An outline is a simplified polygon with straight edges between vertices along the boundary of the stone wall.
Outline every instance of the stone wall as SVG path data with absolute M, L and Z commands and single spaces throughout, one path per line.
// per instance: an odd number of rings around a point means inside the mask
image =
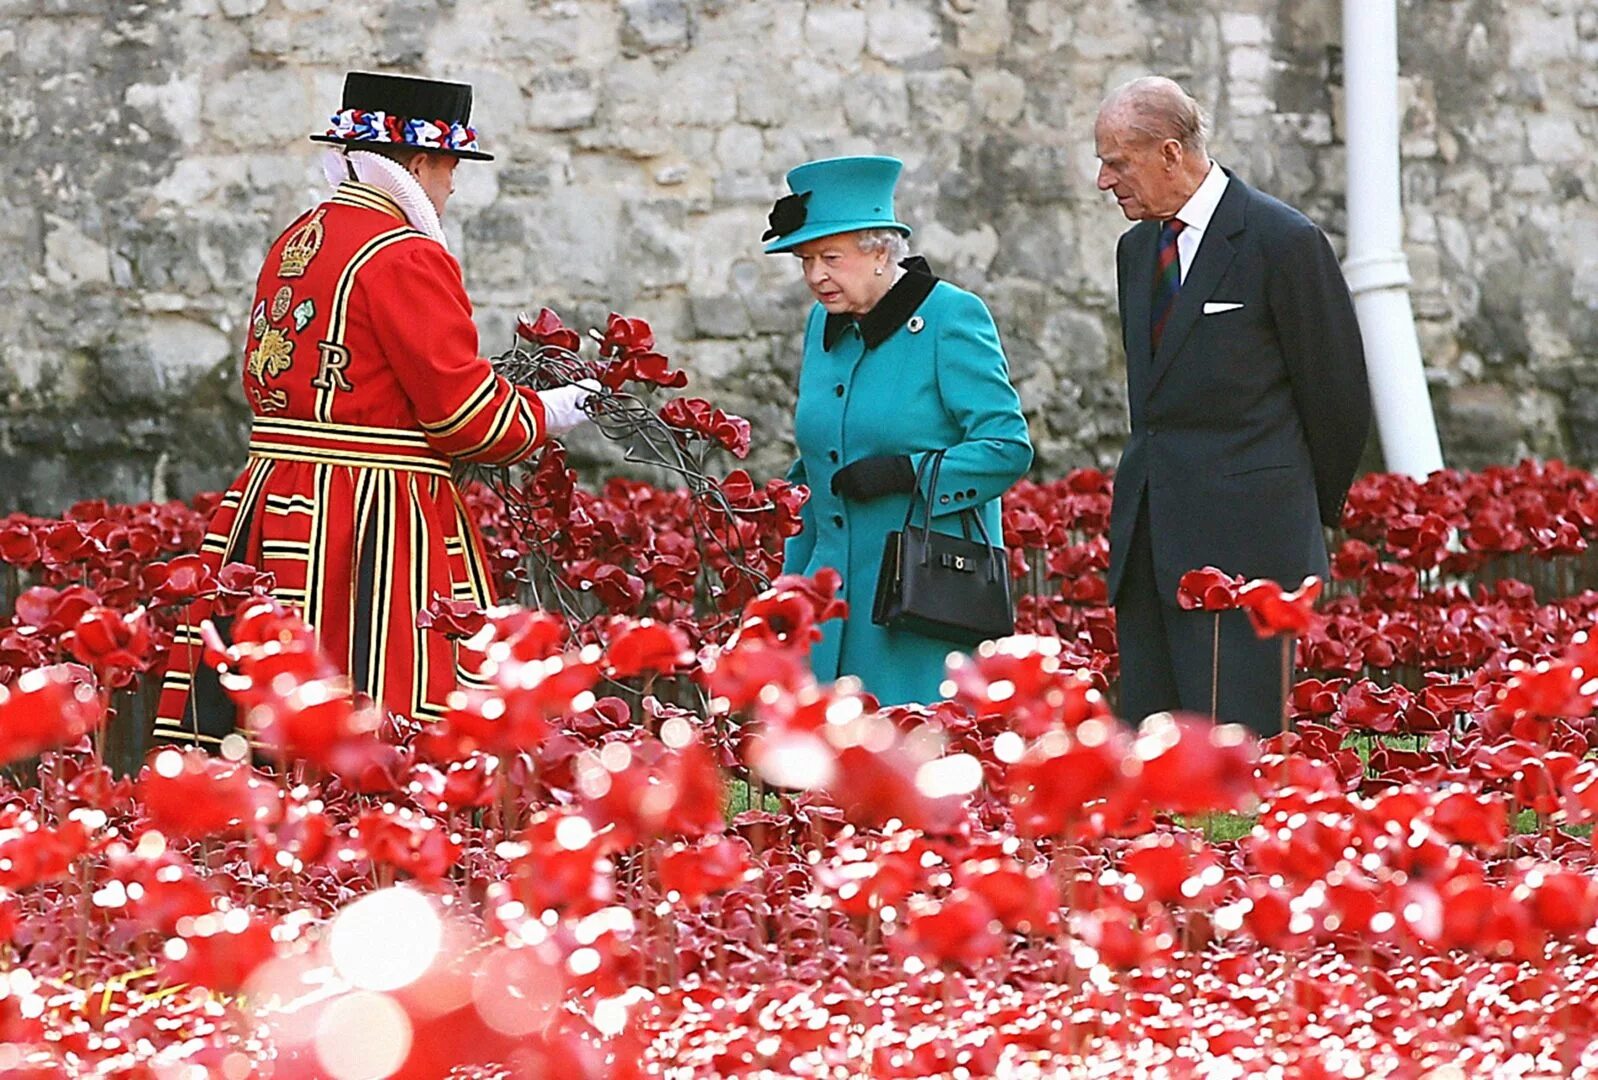
M 943 275 L 982 294 L 998 317 L 1046 476 L 1075 464 L 1112 462 L 1124 430 L 1124 391 L 1113 295 L 1113 244 L 1124 223 L 1093 187 L 1092 117 L 1103 91 L 1138 73 L 1165 72 L 1187 83 L 1216 115 L 1216 156 L 1257 185 L 1303 207 L 1336 237 L 1343 226 L 1339 6 L 1336 0 L 276 0 L 0 0 L 0 124 L 7 165 L 0 210 L 0 509 L 53 509 L 74 498 L 179 495 L 225 483 L 241 462 L 247 420 L 235 375 L 250 289 L 265 244 L 318 193 L 316 151 L 303 138 L 335 107 L 345 67 L 372 67 L 467 79 L 477 86 L 477 123 L 499 162 L 464 166 L 447 224 L 479 310 L 486 352 L 503 348 L 515 310 L 547 303 L 578 325 L 599 324 L 610 308 L 648 318 L 700 392 L 756 423 L 755 472 L 783 468 L 805 295 L 792 260 L 760 256 L 757 241 L 787 166 L 822 155 L 885 151 L 906 160 L 900 210 Z M 1408 246 L 1423 345 L 1450 464 L 1473 465 L 1533 453 L 1598 464 L 1598 49 L 1598 12 L 1589 0 L 1408 0 L 1400 5 Z

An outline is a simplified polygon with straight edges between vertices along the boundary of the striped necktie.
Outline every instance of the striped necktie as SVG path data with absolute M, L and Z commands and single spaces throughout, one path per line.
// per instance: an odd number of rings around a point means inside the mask
M 1181 271 L 1177 239 L 1184 226 L 1182 221 L 1173 218 L 1163 224 L 1160 234 L 1156 269 L 1151 308 L 1151 344 L 1154 351 L 1158 349 L 1165 325 L 1174 307 L 1181 284 Z

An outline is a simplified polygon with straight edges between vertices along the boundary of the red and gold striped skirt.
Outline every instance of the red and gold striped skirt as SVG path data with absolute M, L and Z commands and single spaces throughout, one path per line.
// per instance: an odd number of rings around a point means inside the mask
M 422 432 L 256 417 L 247 466 L 222 499 L 202 544 L 202 557 L 213 570 L 237 561 L 275 575 L 274 597 L 299 611 L 316 630 L 322 649 L 349 673 L 354 690 L 369 695 L 388 711 L 424 720 L 437 717 L 464 676 L 456 646 L 442 635 L 417 627 L 417 615 L 435 596 L 487 605 L 496 599 L 482 542 L 453 480 L 449 459 L 431 448 Z M 213 614 L 208 600 L 192 603 L 178 631 L 164 681 L 155 726 L 157 738 L 214 745 L 234 729 L 234 712 L 202 662 L 198 627 Z

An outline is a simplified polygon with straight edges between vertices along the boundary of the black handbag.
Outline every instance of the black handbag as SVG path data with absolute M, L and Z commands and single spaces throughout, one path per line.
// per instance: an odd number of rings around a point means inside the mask
M 959 511 L 962 537 L 932 531 L 930 496 L 936 489 L 944 451 L 927 454 L 919 467 L 902 528 L 887 535 L 874 597 L 872 619 L 875 624 L 970 646 L 985 640 L 1006 636 L 1015 631 L 1005 551 L 991 544 L 980 514 L 971 508 Z M 911 524 L 928 465 L 931 469 L 919 528 Z M 973 523 L 979 538 L 972 539 Z

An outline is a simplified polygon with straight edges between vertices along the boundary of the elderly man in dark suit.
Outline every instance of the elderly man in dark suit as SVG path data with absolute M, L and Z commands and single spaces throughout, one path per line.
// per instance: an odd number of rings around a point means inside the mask
M 1101 106 L 1095 129 L 1100 189 L 1112 193 L 1132 226 L 1116 247 L 1119 306 L 1126 357 L 1131 433 L 1115 477 L 1109 590 L 1117 615 L 1121 662 L 1121 713 L 1134 721 L 1152 712 L 1179 709 L 1207 713 L 1211 710 L 1213 616 L 1178 608 L 1178 582 L 1185 571 L 1209 565 L 1249 578 L 1270 577 L 1289 587 L 1328 568 L 1323 525 L 1336 525 L 1367 437 L 1370 407 L 1359 326 L 1338 261 L 1323 233 L 1304 214 L 1249 186 L 1208 157 L 1204 116 L 1196 102 L 1171 80 L 1151 76 L 1116 89 Z M 1255 637 L 1244 615 L 1235 611 L 1221 617 L 1217 716 L 1268 733 L 1279 726 L 1282 682 L 1280 648 Z

